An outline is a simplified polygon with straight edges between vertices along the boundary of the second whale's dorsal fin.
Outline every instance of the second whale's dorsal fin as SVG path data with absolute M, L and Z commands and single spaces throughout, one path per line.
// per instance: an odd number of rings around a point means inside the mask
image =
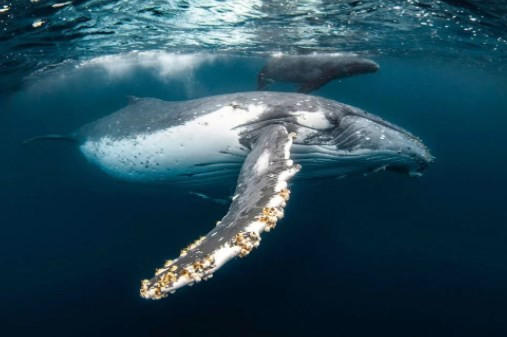
M 136 96 L 130 95 L 125 96 L 127 97 L 128 101 L 128 105 L 131 105 L 136 103 L 140 101 L 142 99 Z
M 251 250 L 260 244 L 260 234 L 273 228 L 278 220 L 283 216 L 283 210 L 290 193 L 287 187 L 287 181 L 301 169 L 290 160 L 290 149 L 294 135 L 289 133 L 283 125 L 271 125 L 264 128 L 256 140 L 241 169 L 232 203 L 226 215 L 210 232 L 182 250 L 180 256 L 173 260 L 168 260 L 163 267 L 157 270 L 154 277 L 142 282 L 141 296 L 145 298 L 159 299 L 181 287 L 210 278 L 214 272 L 227 262 L 236 256 L 243 257 L 249 254 Z

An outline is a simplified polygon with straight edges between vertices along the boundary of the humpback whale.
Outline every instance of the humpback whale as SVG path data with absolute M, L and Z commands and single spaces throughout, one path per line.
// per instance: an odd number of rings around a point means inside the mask
M 270 231 L 284 214 L 284 208 L 291 194 L 287 184 L 292 178 L 335 177 L 347 174 L 390 169 L 416 176 L 426 169 L 432 160 L 430 152 L 419 139 L 407 131 L 363 110 L 325 98 L 295 93 L 259 92 L 244 92 L 177 102 L 169 102 L 152 98 L 132 99 L 129 105 L 109 115 L 86 125 L 66 137 L 50 135 L 49 139 L 75 140 L 86 158 L 112 176 L 126 180 L 144 182 L 161 182 L 191 186 L 202 184 L 220 184 L 224 179 L 237 178 L 237 184 L 228 212 L 209 232 L 182 250 L 177 258 L 165 261 L 152 278 L 142 281 L 140 293 L 143 298 L 160 299 L 179 288 L 212 277 L 213 273 L 231 259 L 246 256 L 260 243 L 262 233 Z
M 270 83 L 275 82 L 286 82 L 299 84 L 298 92 L 307 93 L 318 89 L 333 80 L 361 74 L 376 72 L 380 68 L 378 64 L 369 59 L 360 57 L 354 54 L 311 54 L 307 55 L 285 55 L 272 57 L 268 62 L 261 70 L 258 75 L 258 85 L 257 90 L 265 90 Z

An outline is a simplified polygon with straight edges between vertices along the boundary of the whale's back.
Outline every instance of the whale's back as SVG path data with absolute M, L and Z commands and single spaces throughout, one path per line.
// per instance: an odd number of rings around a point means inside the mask
M 95 140 L 106 136 L 113 139 L 118 139 L 144 133 L 151 132 L 171 127 L 185 122 L 195 117 L 195 110 L 188 106 L 188 102 L 168 102 L 153 98 L 135 98 L 130 100 L 129 104 L 125 107 L 109 115 L 92 122 L 85 125 L 75 132 L 76 138 L 82 141 L 87 140 Z

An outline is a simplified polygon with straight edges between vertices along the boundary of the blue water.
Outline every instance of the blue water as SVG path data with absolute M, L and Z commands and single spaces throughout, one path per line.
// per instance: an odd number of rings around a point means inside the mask
M 265 2 L 258 8 L 255 4 L 240 12 L 230 1 L 191 2 L 127 2 L 81 1 L 51 10 L 53 2 L 8 2 L 9 10 L 0 14 L 3 26 L 0 107 L 0 287 L 0 336 L 473 336 L 507 336 L 507 211 L 506 206 L 507 126 L 506 15 L 502 2 L 454 1 L 437 2 L 411 1 L 398 5 L 390 1 L 353 1 L 338 5 L 326 1 L 295 4 L 289 12 L 288 2 Z M 255 89 L 257 73 L 272 51 L 296 52 L 299 47 L 313 51 L 352 50 L 371 57 L 382 66 L 378 73 L 335 81 L 313 93 L 362 108 L 400 125 L 421 137 L 437 159 L 419 180 L 388 172 L 337 180 L 299 181 L 293 186 L 285 217 L 273 232 L 263 235 L 263 244 L 246 258 L 229 262 L 211 280 L 181 290 L 161 301 L 145 301 L 138 296 L 140 280 L 194 239 L 207 232 L 228 208 L 166 186 L 126 183 L 113 179 L 85 161 L 73 144 L 43 143 L 28 147 L 20 146 L 24 139 L 47 133 L 65 133 L 125 106 L 127 94 L 177 100 Z M 55 29 L 64 17 L 77 24 Z M 278 84 L 274 90 L 293 91 L 293 86 Z M 235 181 L 215 193 L 234 190 Z M 215 30 L 207 26 L 203 16 L 215 23 Z M 46 20 L 42 27 L 32 27 L 35 20 Z M 463 29 L 479 30 L 475 37 Z M 425 22 L 432 18 L 433 26 L 420 24 Z

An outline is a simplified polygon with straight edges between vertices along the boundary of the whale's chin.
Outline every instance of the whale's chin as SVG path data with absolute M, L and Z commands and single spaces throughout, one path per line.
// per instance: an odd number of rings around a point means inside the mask
M 406 166 L 394 164 L 392 165 L 386 165 L 385 170 L 391 172 L 403 174 L 405 174 L 411 177 L 420 177 L 422 176 L 424 171 L 429 167 L 428 163 L 425 163 L 421 162 L 420 164 L 412 165 L 406 165 Z

